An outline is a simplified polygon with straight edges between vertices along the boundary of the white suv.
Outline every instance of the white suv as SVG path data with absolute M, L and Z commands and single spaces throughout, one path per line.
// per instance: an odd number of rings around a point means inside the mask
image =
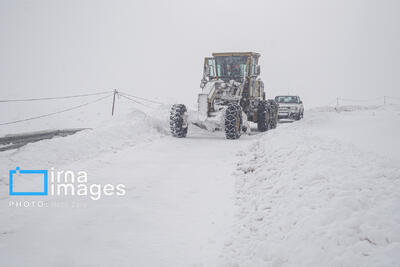
M 279 104 L 278 113 L 278 119 L 286 119 L 299 120 L 303 117 L 304 109 L 302 101 L 301 101 L 299 96 L 291 96 L 287 95 L 285 96 L 277 96 L 275 97 L 275 101 Z

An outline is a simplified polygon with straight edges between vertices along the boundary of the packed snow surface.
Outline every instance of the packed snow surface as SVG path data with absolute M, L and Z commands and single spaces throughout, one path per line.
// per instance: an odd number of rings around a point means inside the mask
M 91 130 L 80 132 L 72 136 L 33 143 L 21 148 L 0 153 L 0 266 L 198 266 L 258 267 L 266 266 L 398 266 L 400 259 L 400 109 L 395 106 L 365 108 L 353 107 L 335 109 L 323 108 L 306 111 L 304 120 L 280 124 L 276 130 L 243 136 L 238 140 L 226 140 L 222 132 L 211 133 L 194 127 L 190 128 L 187 138 L 179 139 L 168 136 L 168 107 L 162 107 L 155 111 L 130 110 L 98 124 Z M 123 184 L 127 187 L 125 196 L 104 196 L 98 200 L 80 196 L 8 196 L 8 171 L 18 166 L 25 169 L 85 170 L 88 174 L 89 182 L 99 184 Z M 14 207 L 10 202 L 47 200 L 51 207 Z

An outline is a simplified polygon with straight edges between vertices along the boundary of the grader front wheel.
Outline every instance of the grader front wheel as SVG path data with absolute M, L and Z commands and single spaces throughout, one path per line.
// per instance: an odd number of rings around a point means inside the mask
M 227 108 L 225 114 L 225 134 L 227 139 L 239 139 L 241 135 L 242 121 L 242 110 L 240 106 L 236 103 L 231 103 Z
M 172 106 L 170 114 L 170 128 L 172 136 L 179 138 L 181 138 L 186 137 L 188 129 L 188 125 L 186 119 L 186 114 L 187 110 L 185 105 L 181 104 L 176 104 Z

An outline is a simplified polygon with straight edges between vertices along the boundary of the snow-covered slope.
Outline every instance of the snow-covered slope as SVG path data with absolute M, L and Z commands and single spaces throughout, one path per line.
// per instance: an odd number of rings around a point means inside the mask
M 48 168 L 48 166 L 57 166 L 91 158 L 95 158 L 109 152 L 116 152 L 124 148 L 131 147 L 146 142 L 152 141 L 168 134 L 168 123 L 166 120 L 167 116 L 159 116 L 157 117 L 149 115 L 149 111 L 144 112 L 138 109 L 132 107 L 124 113 L 114 117 L 108 116 L 102 117 L 96 122 L 97 126 L 92 129 L 88 129 L 66 138 L 56 138 L 49 140 L 45 140 L 35 143 L 31 143 L 17 150 L 13 150 L 0 153 L 0 163 L 3 167 L 7 166 L 11 167 L 18 164 L 27 168 Z M 163 114 L 168 113 L 168 108 L 161 107 L 158 112 Z M 7 176 L 5 172 L 0 177 Z M 56 125 L 52 121 L 50 120 L 51 125 Z M 70 122 L 68 125 L 77 125 Z M 56 117 L 53 121 L 58 121 Z
M 305 119 L 299 122 L 280 124 L 277 129 L 261 134 L 246 136 L 237 141 L 226 140 L 221 132 L 210 133 L 192 127 L 187 138 L 178 139 L 168 136 L 167 109 L 142 112 L 135 109 L 109 120 L 90 130 L 65 138 L 57 138 L 28 145 L 17 150 L 0 153 L 0 266 L 158 266 L 396 266 L 400 259 L 400 196 L 399 192 L 400 170 L 400 141 L 400 110 L 395 107 L 379 107 L 371 109 L 352 108 L 351 111 L 324 109 L 311 110 L 305 114 Z M 8 196 L 8 170 L 17 166 L 27 169 L 34 168 L 76 170 L 86 170 L 91 183 L 122 183 L 126 185 L 126 196 L 106 196 L 97 201 L 75 196 L 53 197 L 28 197 Z M 61 205 L 49 208 L 37 208 L 9 207 L 9 202 L 19 200 L 42 200 Z

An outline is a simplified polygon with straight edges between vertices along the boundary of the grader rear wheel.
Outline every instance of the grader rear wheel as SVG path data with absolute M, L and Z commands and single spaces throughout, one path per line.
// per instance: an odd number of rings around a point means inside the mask
M 264 132 L 268 130 L 269 130 L 271 122 L 271 116 L 269 108 L 269 106 L 266 101 L 260 101 L 257 112 L 257 127 L 260 132 Z

